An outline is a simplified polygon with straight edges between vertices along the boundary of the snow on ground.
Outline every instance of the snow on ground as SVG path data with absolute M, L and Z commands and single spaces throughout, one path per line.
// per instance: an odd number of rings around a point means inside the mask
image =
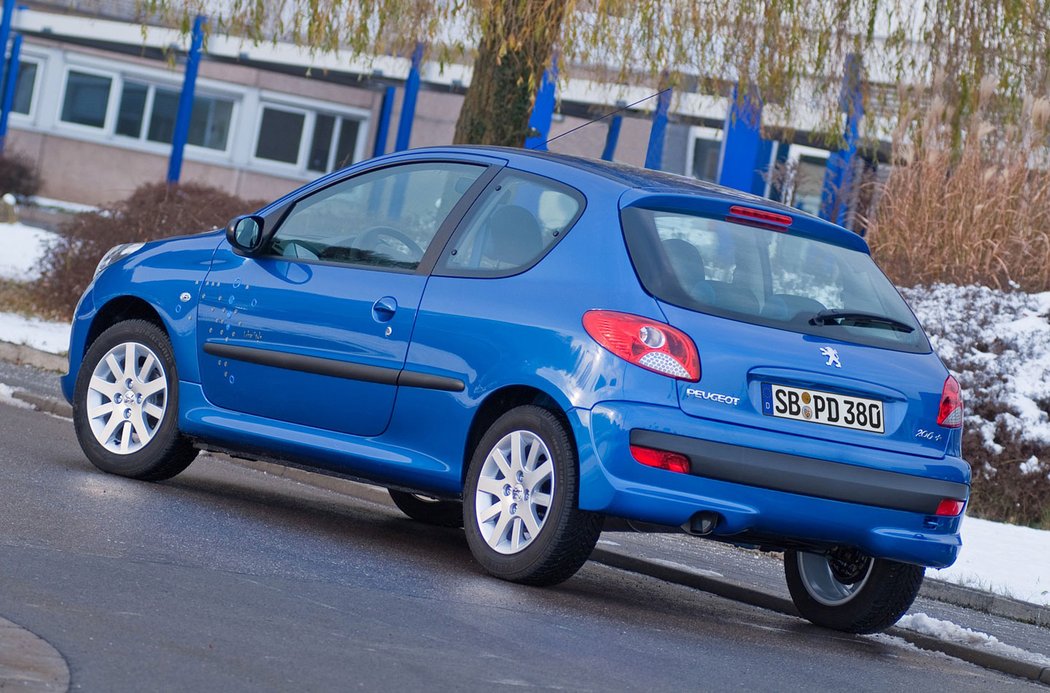
M 70 323 L 54 322 L 31 318 L 13 313 L 0 312 L 0 341 L 29 346 L 38 350 L 56 354 L 65 354 L 68 349 L 70 334 Z
M 90 205 L 59 200 L 38 196 L 34 196 L 30 198 L 30 202 L 40 207 L 74 213 L 89 212 L 98 211 L 98 207 Z
M 17 223 L 0 223 L 0 246 L 4 249 L 0 257 L 0 279 L 20 281 L 31 281 L 39 276 L 41 259 L 48 244 L 58 236 L 54 233 L 38 228 L 29 226 Z
M 963 520 L 962 531 L 963 546 L 956 564 L 943 570 L 928 569 L 926 573 L 928 577 L 966 586 L 1028 602 L 1050 606 L 1050 532 L 969 517 Z
M 1012 659 L 1018 659 L 1030 662 L 1039 666 L 1050 666 L 1050 658 L 1038 653 L 1033 653 L 1000 641 L 994 636 L 962 627 L 950 622 L 932 618 L 921 612 L 907 615 L 900 619 L 897 626 L 937 638 L 941 640 L 958 643 Z

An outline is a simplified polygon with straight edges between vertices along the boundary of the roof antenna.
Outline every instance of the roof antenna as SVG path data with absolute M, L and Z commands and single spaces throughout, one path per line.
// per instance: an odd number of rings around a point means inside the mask
M 547 140 L 541 144 L 528 147 L 529 150 L 536 150 L 542 147 L 546 147 L 549 143 L 585 127 L 621 112 L 629 109 L 641 103 L 650 99 L 655 98 L 672 89 L 669 87 L 612 111 L 600 117 L 593 119 L 567 131 Z

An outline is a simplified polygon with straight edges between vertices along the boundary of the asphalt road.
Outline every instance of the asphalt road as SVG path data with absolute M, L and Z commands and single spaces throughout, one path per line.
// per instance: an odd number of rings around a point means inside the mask
M 0 403 L 0 615 L 33 631 L 56 647 L 69 663 L 73 688 L 91 691 L 213 690 L 488 690 L 511 687 L 587 690 L 1005 690 L 1040 687 L 943 656 L 924 652 L 888 636 L 850 637 L 813 627 L 804 621 L 592 563 L 563 585 L 542 590 L 491 580 L 472 562 L 461 531 L 431 528 L 411 522 L 386 506 L 332 493 L 204 457 L 178 478 L 158 485 L 131 481 L 97 472 L 78 451 L 69 421 Z

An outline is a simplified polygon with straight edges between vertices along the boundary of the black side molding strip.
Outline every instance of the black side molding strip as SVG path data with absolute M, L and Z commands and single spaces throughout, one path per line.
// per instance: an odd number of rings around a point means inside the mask
M 841 501 L 933 515 L 941 500 L 946 498 L 964 500 L 969 496 L 969 487 L 965 484 L 915 476 L 906 474 L 686 437 L 654 431 L 635 429 L 630 432 L 630 444 L 684 454 L 690 459 L 692 475 L 774 490 Z
M 465 390 L 463 381 L 448 377 L 353 363 L 332 359 L 288 353 L 252 347 L 206 342 L 203 348 L 205 353 L 222 358 L 229 358 L 256 364 L 365 382 L 457 392 Z

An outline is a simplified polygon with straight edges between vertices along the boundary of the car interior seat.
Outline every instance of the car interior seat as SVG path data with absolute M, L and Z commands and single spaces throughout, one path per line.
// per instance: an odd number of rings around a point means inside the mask
M 496 268 L 518 267 L 526 265 L 542 251 L 544 246 L 539 222 L 532 213 L 523 207 L 516 205 L 508 205 L 495 209 L 488 222 L 488 231 L 484 251 L 485 265 Z

